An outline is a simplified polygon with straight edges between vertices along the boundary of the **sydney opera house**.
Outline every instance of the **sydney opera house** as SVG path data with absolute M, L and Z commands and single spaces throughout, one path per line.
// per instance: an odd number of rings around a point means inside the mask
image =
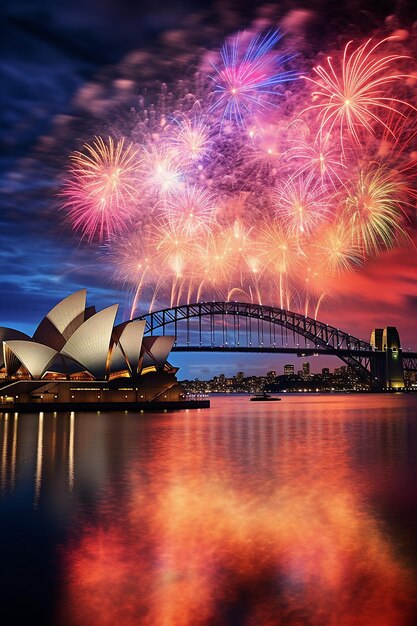
M 0 326 L 0 340 L 2 344 L 0 371 L 0 406 L 16 410 L 41 409 L 57 410 L 67 408 L 73 409 L 148 408 L 182 408 L 188 406 L 207 406 L 208 401 L 187 399 L 175 376 L 177 369 L 168 363 L 167 359 L 175 339 L 171 336 L 145 336 L 145 321 L 135 320 L 115 325 L 118 308 L 117 303 L 97 312 L 94 306 L 86 306 L 86 290 L 84 289 L 70 295 L 56 305 L 41 321 L 32 337 L 13 329 Z

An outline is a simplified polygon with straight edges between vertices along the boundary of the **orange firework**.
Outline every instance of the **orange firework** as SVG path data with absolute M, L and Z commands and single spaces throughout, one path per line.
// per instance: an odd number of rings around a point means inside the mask
M 358 268 L 363 263 L 363 256 L 350 226 L 342 221 L 339 221 L 326 227 L 322 233 L 314 247 L 313 256 L 317 258 L 320 268 L 320 275 L 339 276 L 343 274 L 351 272 Z
M 165 271 L 167 270 L 178 278 L 182 277 L 187 265 L 191 263 L 196 250 L 197 241 L 193 238 L 187 236 L 180 222 L 162 221 L 155 225 L 151 231 L 151 236 L 155 244 L 155 262 L 163 266 Z
M 221 285 L 225 283 L 230 277 L 234 267 L 232 252 L 232 248 L 228 237 L 224 235 L 222 231 L 216 231 L 210 233 L 205 242 L 200 245 L 198 250 L 196 259 L 199 267 L 201 268 L 201 275 L 204 280 L 213 284 Z
M 295 270 L 299 261 L 303 254 L 296 237 L 285 231 L 277 221 L 272 224 L 265 224 L 260 227 L 258 237 L 258 243 L 260 251 L 260 259 L 263 272 L 272 276 L 273 278 L 278 277 L 279 289 L 279 299 L 281 308 L 284 308 L 285 303 L 289 300 L 289 284 L 288 275 L 290 271 Z

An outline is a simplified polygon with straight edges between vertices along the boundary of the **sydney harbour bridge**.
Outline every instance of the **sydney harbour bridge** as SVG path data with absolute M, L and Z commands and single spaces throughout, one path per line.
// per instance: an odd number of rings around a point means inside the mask
M 138 318 L 146 321 L 146 335 L 173 335 L 177 338 L 172 351 L 191 352 L 223 352 L 270 353 L 295 354 L 299 356 L 322 355 L 335 355 L 354 370 L 360 379 L 369 383 L 372 389 L 377 390 L 403 388 L 405 371 L 417 371 L 417 352 L 404 352 L 401 348 L 399 336 L 396 328 L 373 329 L 369 343 L 342 330 L 302 314 L 274 307 L 251 303 L 214 301 L 182 305 L 149 313 Z

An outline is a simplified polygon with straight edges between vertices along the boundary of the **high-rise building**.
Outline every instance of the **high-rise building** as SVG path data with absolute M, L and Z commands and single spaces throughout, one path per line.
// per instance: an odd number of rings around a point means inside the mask
M 285 366 L 284 364 L 284 375 L 289 376 L 294 375 L 294 365 L 290 364 L 286 364 Z
M 267 372 L 267 377 L 268 381 L 273 381 L 276 377 L 276 371 L 272 370 L 272 371 Z
M 242 372 L 238 372 L 236 378 L 238 382 L 243 382 L 244 377 L 244 373 Z
M 325 377 L 329 377 L 330 372 L 329 368 L 322 368 L 322 376 Z
M 304 362 L 302 366 L 302 373 L 304 378 L 308 378 L 310 375 L 310 363 L 308 362 Z

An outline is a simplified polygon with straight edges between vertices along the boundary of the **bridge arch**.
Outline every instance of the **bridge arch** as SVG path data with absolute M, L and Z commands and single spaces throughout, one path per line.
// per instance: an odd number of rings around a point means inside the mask
M 138 318 L 146 321 L 145 335 L 173 334 L 178 338 L 172 350 L 185 351 L 271 352 L 282 353 L 290 351 L 272 341 L 276 336 L 276 327 L 305 339 L 304 347 L 295 348 L 292 352 L 329 354 L 337 356 L 357 373 L 360 378 L 372 383 L 373 387 L 379 386 L 371 372 L 372 348 L 369 343 L 332 326 L 301 314 L 275 307 L 257 304 L 237 302 L 218 302 L 214 301 L 182 305 L 149 313 Z M 256 320 L 258 324 L 258 332 L 253 332 L 251 325 L 249 335 L 247 320 Z M 270 338 L 269 344 L 264 341 L 265 335 Z M 197 321 L 196 327 L 192 325 L 191 321 Z M 233 339 L 224 341 L 225 336 Z M 216 331 L 220 331 L 220 341 Z

